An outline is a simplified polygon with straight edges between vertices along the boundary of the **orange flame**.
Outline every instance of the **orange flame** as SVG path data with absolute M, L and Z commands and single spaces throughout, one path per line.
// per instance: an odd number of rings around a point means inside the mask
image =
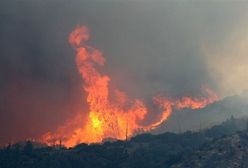
M 47 133 L 40 139 L 49 144 L 55 144 L 61 140 L 65 146 L 70 147 L 82 142 L 87 143 L 91 143 L 102 142 L 105 138 L 125 139 L 136 134 L 139 130 L 147 131 L 159 125 L 169 117 L 174 108 L 182 109 L 183 108 L 190 108 L 195 109 L 204 107 L 208 104 L 218 100 L 218 98 L 211 90 L 207 89 L 206 90 L 208 97 L 199 99 L 196 98 L 186 97 L 176 100 L 172 100 L 159 96 L 153 97 L 153 103 L 159 106 L 163 111 L 159 119 L 146 126 L 142 125 L 142 122 L 148 114 L 148 109 L 142 100 L 136 99 L 129 99 L 125 93 L 116 88 L 109 89 L 110 77 L 99 72 L 99 68 L 105 64 L 105 59 L 99 50 L 86 44 L 90 37 L 88 32 L 88 28 L 84 26 L 79 26 L 69 35 L 69 42 L 74 48 L 76 52 L 76 57 L 75 59 L 78 70 L 84 82 L 83 87 L 84 90 L 87 95 L 87 103 L 89 107 L 89 111 L 85 125 L 82 125 L 82 115 L 78 114 L 75 118 L 67 122 L 64 126 L 59 128 L 56 133 Z

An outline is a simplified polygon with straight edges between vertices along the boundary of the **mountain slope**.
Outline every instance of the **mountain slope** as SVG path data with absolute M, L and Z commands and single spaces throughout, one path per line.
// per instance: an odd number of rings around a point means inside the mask
M 193 167 L 202 168 L 247 168 L 248 166 L 248 131 L 243 131 L 230 136 L 223 137 L 211 142 L 204 145 L 199 149 L 195 151 L 191 154 L 187 155 L 184 156 L 180 163 L 179 163 L 171 167 L 174 168 L 195 168 Z
M 155 130 L 151 132 L 157 134 L 158 134 L 169 131 L 172 132 L 184 132 L 189 130 L 193 131 L 197 131 L 203 129 L 208 128 L 221 123 L 232 116 L 236 118 L 248 117 L 248 96 L 245 94 L 241 94 L 243 95 L 239 95 L 227 97 L 219 101 L 209 105 L 202 109 L 195 110 L 187 109 L 180 111 L 174 111 L 168 120 Z
M 238 150 L 231 158 L 226 151 L 233 151 L 233 146 L 230 150 L 229 144 L 233 144 L 235 151 L 238 145 L 242 143 L 242 149 L 247 151 L 248 147 L 244 145 L 248 143 L 247 134 L 237 140 L 235 132 L 246 129 L 247 119 L 236 119 L 232 117 L 220 125 L 215 126 L 209 129 L 198 132 L 187 132 L 180 134 L 170 133 L 166 133 L 158 135 L 146 134 L 142 134 L 132 138 L 128 141 L 124 141 L 106 142 L 102 144 L 93 144 L 89 145 L 85 144 L 80 144 L 72 148 L 67 149 L 60 146 L 48 147 L 43 145 L 39 145 L 29 142 L 10 145 L 4 148 L 0 149 L 0 167 L 5 168 L 76 168 L 80 167 L 85 168 L 141 168 L 158 168 L 183 167 L 199 165 L 205 166 L 208 162 L 212 163 L 211 159 L 217 156 L 221 159 L 213 160 L 213 165 L 221 165 L 222 159 L 231 163 L 245 160 L 246 154 L 244 151 L 240 157 Z M 223 154 L 217 155 L 215 154 L 220 150 L 224 151 Z M 201 154 L 204 158 L 196 158 Z M 226 140 L 222 140 L 223 135 Z M 236 134 L 241 137 L 242 134 Z

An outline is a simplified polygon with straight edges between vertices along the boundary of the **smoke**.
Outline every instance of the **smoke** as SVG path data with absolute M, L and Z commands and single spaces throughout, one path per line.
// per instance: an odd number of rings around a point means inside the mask
M 228 96 L 237 94 L 241 94 L 243 92 L 248 89 L 248 73 L 247 75 L 248 69 L 248 28 L 247 23 L 242 22 L 235 26 L 233 32 L 228 35 L 225 40 L 221 41 L 219 49 L 210 45 L 206 45 L 205 51 L 206 53 L 206 59 L 208 64 L 209 73 L 214 81 L 218 83 L 219 88 L 219 92 L 224 96 Z M 247 19 L 247 15 L 246 16 Z
M 95 0 L 77 0 L 73 1 L 63 0 L 40 0 L 34 1 L 30 0 L 16 1 L 1 0 L 0 5 L 0 120 L 0 143 L 33 137 L 37 137 L 43 133 L 54 129 L 70 116 L 87 107 L 84 103 L 82 95 L 81 81 L 74 62 L 73 51 L 67 41 L 68 34 L 77 24 L 86 24 L 90 28 L 92 36 L 91 43 L 102 51 L 107 61 L 105 70 L 111 77 L 111 82 L 132 97 L 145 99 L 160 92 L 172 97 L 177 97 L 190 95 L 197 96 L 201 93 L 201 88 L 205 85 L 217 92 L 223 97 L 246 89 L 247 77 L 245 73 L 247 62 L 246 51 L 247 33 L 246 28 L 247 8 L 248 4 L 244 2 L 184 2 L 136 0 L 132 1 L 119 1 L 109 0 L 102 2 Z

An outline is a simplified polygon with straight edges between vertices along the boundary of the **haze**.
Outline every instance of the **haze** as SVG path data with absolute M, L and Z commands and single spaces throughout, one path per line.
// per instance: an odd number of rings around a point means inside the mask
M 112 77 L 112 82 L 133 97 L 146 99 L 155 94 L 162 93 L 171 97 L 177 97 L 187 95 L 198 96 L 203 85 L 213 89 L 222 98 L 241 93 L 247 89 L 248 76 L 246 72 L 248 71 L 248 28 L 247 19 L 248 3 L 239 1 L 200 2 L 192 1 L 150 1 L 136 0 L 118 1 L 110 0 L 102 1 L 92 0 L 88 1 L 78 0 L 71 1 L 67 0 L 40 0 L 34 1 L 30 0 L 14 1 L 2 0 L 0 4 L 0 127 L 0 144 L 31 138 L 36 138 L 48 131 L 55 130 L 60 124 L 80 110 L 87 110 L 87 106 L 83 103 L 82 90 L 80 84 L 81 80 L 74 62 L 74 52 L 68 43 L 68 35 L 74 27 L 80 24 L 87 25 L 90 29 L 92 37 L 90 43 L 98 48 L 103 52 L 107 62 L 104 70 Z

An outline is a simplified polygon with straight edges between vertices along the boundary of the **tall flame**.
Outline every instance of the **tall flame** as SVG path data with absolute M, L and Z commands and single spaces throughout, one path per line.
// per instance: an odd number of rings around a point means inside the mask
M 83 80 L 83 89 L 87 96 L 86 100 L 89 107 L 89 111 L 84 125 L 82 125 L 82 116 L 80 113 L 74 118 L 70 120 L 63 126 L 58 129 L 56 133 L 47 133 L 40 139 L 49 144 L 54 144 L 60 141 L 67 147 L 73 146 L 79 143 L 89 143 L 102 142 L 105 138 L 125 139 L 136 134 L 139 130 L 147 131 L 152 129 L 160 124 L 169 117 L 174 108 L 180 109 L 185 108 L 189 108 L 196 109 L 205 107 L 208 104 L 218 100 L 218 97 L 209 89 L 205 89 L 208 96 L 207 98 L 196 98 L 186 97 L 176 100 L 167 99 L 161 96 L 155 96 L 153 99 L 153 103 L 163 110 L 158 119 L 147 125 L 142 124 L 142 121 L 147 117 L 149 112 L 147 107 L 141 99 L 130 99 L 125 93 L 114 87 L 109 87 L 111 80 L 109 76 L 100 72 L 99 69 L 105 65 L 105 59 L 100 51 L 86 43 L 90 38 L 87 27 L 83 26 L 78 26 L 69 36 L 69 43 L 72 45 L 76 52 L 76 56 L 75 61 L 79 72 Z

